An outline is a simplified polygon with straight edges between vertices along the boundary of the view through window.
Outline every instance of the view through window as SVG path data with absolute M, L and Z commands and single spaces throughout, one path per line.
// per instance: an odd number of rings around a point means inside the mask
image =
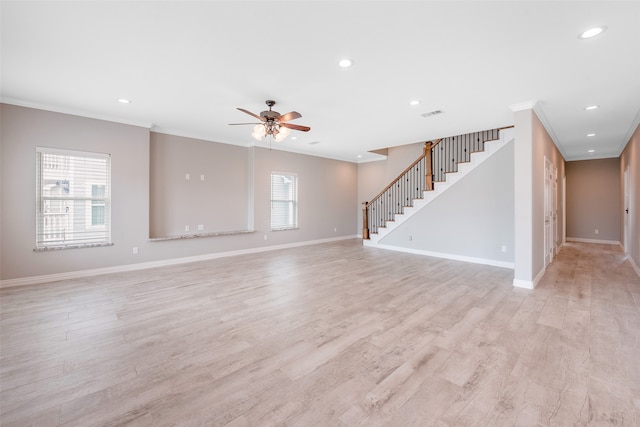
M 37 161 L 37 220 L 36 249 L 94 245 L 110 243 L 110 155 L 106 154 L 71 151 L 39 147 L 36 149 Z
M 294 229 L 298 227 L 297 179 L 297 175 L 293 174 L 272 172 L 271 177 L 271 230 L 279 230 Z

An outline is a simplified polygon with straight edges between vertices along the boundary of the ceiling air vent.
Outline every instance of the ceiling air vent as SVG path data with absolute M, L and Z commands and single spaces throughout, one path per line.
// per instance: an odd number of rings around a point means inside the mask
M 314 145 L 319 143 L 321 141 L 312 141 L 307 144 L 311 145 Z
M 433 111 L 421 114 L 422 117 L 428 117 L 441 114 L 445 112 L 442 110 L 435 110 Z

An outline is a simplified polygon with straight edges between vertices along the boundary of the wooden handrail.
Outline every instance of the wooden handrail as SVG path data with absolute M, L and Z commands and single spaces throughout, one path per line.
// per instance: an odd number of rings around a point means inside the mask
M 495 139 L 499 139 L 499 131 L 515 127 L 514 126 L 504 127 L 458 135 L 425 142 L 423 154 L 404 170 L 370 201 L 363 202 L 363 238 L 368 240 L 370 233 L 377 233 L 378 227 L 384 227 L 385 221 L 392 221 L 396 214 L 401 213 L 406 206 L 412 206 L 412 200 L 423 197 L 421 192 L 434 190 L 434 182 L 440 182 L 446 180 L 446 174 L 457 171 L 457 165 L 462 162 L 469 162 L 471 153 L 483 150 L 485 142 Z M 443 147 L 437 150 L 434 149 L 443 142 Z
M 404 170 L 388 185 L 380 192 L 368 202 L 366 202 L 368 206 L 380 197 L 403 177 L 407 173 L 422 160 L 425 156 L 424 152 L 423 154 Z M 443 138 L 439 138 L 432 146 L 432 147 L 438 144 Z M 426 142 L 431 142 L 430 140 Z

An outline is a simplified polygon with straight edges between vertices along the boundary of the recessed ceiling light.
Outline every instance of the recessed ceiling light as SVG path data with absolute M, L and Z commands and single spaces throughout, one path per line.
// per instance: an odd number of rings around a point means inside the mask
M 584 108 L 586 109 L 584 110 L 593 110 L 599 108 L 599 105 L 592 105 Z
M 589 151 L 588 149 L 588 153 L 593 153 L 596 151 L 594 149 L 590 149 Z
M 348 68 L 352 66 L 353 66 L 353 61 L 350 59 L 344 58 L 346 59 L 343 59 L 338 62 L 339 67 L 344 68 Z
M 413 100 L 409 102 L 409 105 L 414 106 L 416 106 L 420 104 L 420 101 L 418 100 Z
M 132 102 L 128 99 L 122 98 L 120 98 L 119 97 L 118 102 L 125 104 L 129 104 Z
M 357 155 L 357 158 L 362 158 L 362 155 Z
M 292 140 L 296 140 L 299 139 L 295 136 L 292 136 L 291 138 Z
M 585 136 L 589 137 L 592 137 L 596 135 L 595 133 L 590 133 Z
M 594 27 L 582 32 L 578 35 L 578 38 L 583 39 L 585 39 L 592 38 L 601 34 L 605 31 L 607 27 L 605 26 L 601 26 L 597 27 Z

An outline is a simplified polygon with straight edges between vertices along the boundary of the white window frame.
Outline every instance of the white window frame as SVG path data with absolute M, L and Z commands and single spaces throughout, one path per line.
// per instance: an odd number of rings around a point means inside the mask
M 271 231 L 277 231 L 298 229 L 298 175 L 294 173 L 282 172 L 276 172 L 271 172 L 270 187 L 270 227 Z M 285 197 L 278 198 L 274 193 L 274 179 L 280 179 L 277 177 L 283 177 L 289 179 L 293 182 L 293 188 L 290 188 Z M 279 214 L 274 208 L 276 204 L 280 205 L 284 204 L 288 206 L 286 217 Z
M 104 153 L 86 152 L 45 147 L 36 147 L 36 251 L 112 245 L 111 238 L 111 155 Z M 92 225 L 92 202 L 104 203 L 105 215 L 105 224 Z M 58 179 L 66 184 L 67 192 L 63 190 L 61 194 L 50 194 L 51 182 Z M 57 203 L 65 207 L 65 212 L 59 212 L 63 218 L 54 219 L 56 212 L 47 212 L 45 207 L 52 203 Z M 105 197 L 95 198 L 92 193 L 92 185 L 105 185 Z M 61 156 L 53 163 L 50 156 Z M 100 160 L 100 164 L 95 165 L 95 160 Z M 60 169 L 55 168 L 59 163 Z

